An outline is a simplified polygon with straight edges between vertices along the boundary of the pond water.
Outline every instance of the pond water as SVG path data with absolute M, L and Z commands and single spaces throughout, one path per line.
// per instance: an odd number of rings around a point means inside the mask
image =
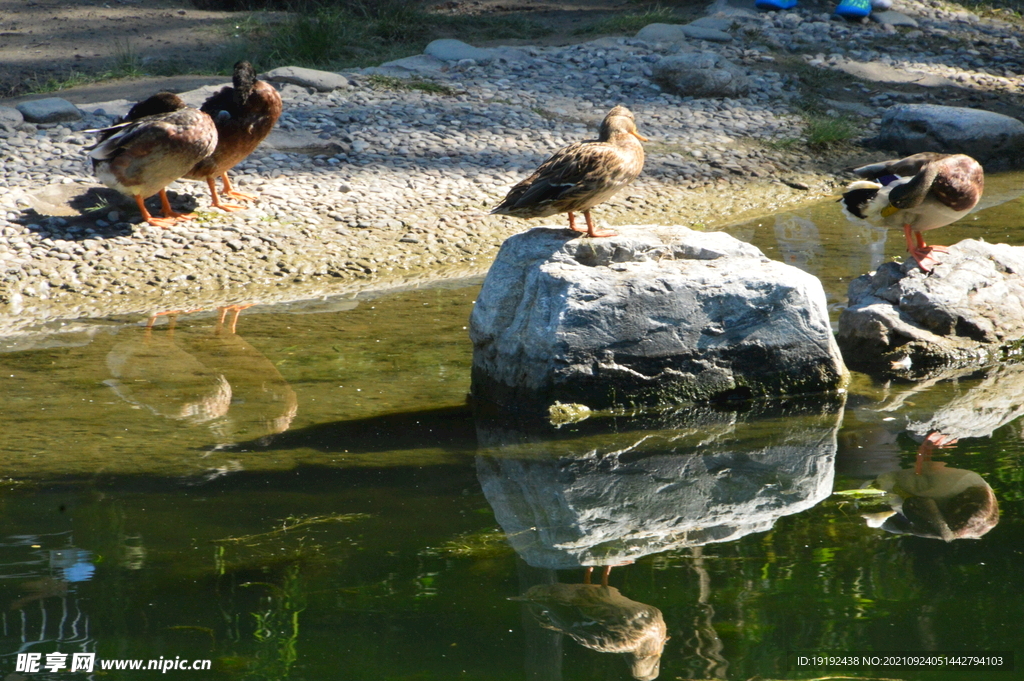
M 1020 671 L 975 671 L 961 667 L 798 666 L 798 653 L 967 652 L 1007 658 L 1024 650 L 1024 367 L 1009 365 L 901 385 L 856 374 L 845 400 L 790 400 L 734 412 L 695 408 L 674 413 L 596 417 L 559 428 L 475 417 L 466 400 L 471 356 L 466 327 L 479 281 L 443 287 L 242 310 L 234 330 L 212 310 L 144 318 L 85 320 L 48 333 L 0 340 L 0 463 L 0 679 L 73 678 L 64 672 L 15 673 L 17 653 L 96 653 L 95 679 L 151 678 L 325 680 L 809 679 L 830 676 L 901 679 L 1019 678 Z M 902 235 L 846 222 L 833 202 L 733 226 L 727 231 L 821 278 L 836 316 L 850 279 L 901 253 Z M 1024 177 L 1009 175 L 989 179 L 986 208 L 933 235 L 946 244 L 971 236 L 1024 245 Z M 100 670 L 101 662 L 210 660 L 209 671 Z M 602 567 L 588 579 L 583 566 L 618 564 L 601 587 Z M 934 430 L 954 443 L 931 449 L 923 437 Z M 874 496 L 837 493 L 867 486 L 883 492 Z

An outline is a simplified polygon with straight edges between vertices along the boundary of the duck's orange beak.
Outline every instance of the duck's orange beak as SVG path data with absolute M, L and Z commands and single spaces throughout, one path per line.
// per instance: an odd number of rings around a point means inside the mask
M 630 133 L 638 139 L 645 142 L 650 140 L 650 139 L 642 135 L 635 129 Z

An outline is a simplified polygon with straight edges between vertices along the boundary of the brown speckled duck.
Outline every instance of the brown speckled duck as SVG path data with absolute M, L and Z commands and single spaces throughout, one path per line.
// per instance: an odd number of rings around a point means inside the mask
M 613 107 L 602 122 L 598 139 L 574 143 L 561 149 L 546 161 L 529 177 L 512 188 L 502 203 L 492 210 L 492 214 L 499 214 L 522 218 L 546 217 L 560 213 L 568 213 L 569 227 L 575 231 L 586 232 L 589 237 L 614 236 L 614 232 L 596 229 L 589 210 L 607 200 L 638 177 L 642 170 L 645 158 L 641 141 L 648 141 L 637 130 L 633 114 L 622 105 Z M 587 226 L 586 230 L 576 228 L 574 215 L 577 211 L 583 213 Z
M 856 168 L 853 172 L 869 180 L 854 182 L 847 187 L 842 199 L 847 214 L 881 225 L 903 227 L 908 252 L 918 263 L 922 270 L 929 271 L 937 263 L 931 256 L 931 252 L 946 252 L 945 246 L 925 245 L 921 232 L 948 225 L 965 216 L 978 204 L 984 188 L 984 175 L 982 167 L 974 158 L 961 154 L 951 155 L 925 151 L 902 159 L 891 160 Z
M 192 219 L 191 215 L 177 213 L 171 209 L 165 190 L 166 186 L 185 175 L 196 163 L 212 153 L 217 144 L 217 131 L 210 116 L 200 110 L 189 107 L 174 94 L 163 92 L 136 104 L 121 123 L 99 130 L 100 140 L 88 150 L 95 173 L 100 181 L 125 195 L 134 197 L 144 220 L 153 225 L 165 228 L 182 219 Z M 144 199 L 159 193 L 164 218 L 153 217 L 146 208 Z
M 245 200 L 256 200 L 257 197 L 233 190 L 227 171 L 249 156 L 271 131 L 282 111 L 282 100 L 275 88 L 265 81 L 257 80 L 254 69 L 248 61 L 240 61 L 234 65 L 233 85 L 224 88 L 206 100 L 200 109 L 212 117 L 216 125 L 219 137 L 215 152 L 199 163 L 185 176 L 190 179 L 207 181 L 212 197 L 212 205 L 230 212 L 242 210 L 242 206 L 222 203 L 216 187 L 215 178 L 221 176 L 223 183 L 222 195 Z

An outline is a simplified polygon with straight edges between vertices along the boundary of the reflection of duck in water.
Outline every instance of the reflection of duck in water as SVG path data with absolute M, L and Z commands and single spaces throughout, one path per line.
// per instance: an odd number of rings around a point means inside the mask
M 531 613 L 544 628 L 566 634 L 582 646 L 601 652 L 626 654 L 632 676 L 641 681 L 650 681 L 658 677 L 662 652 L 668 639 L 666 626 L 661 611 L 654 607 L 623 597 L 617 588 L 605 585 L 556 583 L 534 585 L 523 596 L 510 599 L 526 602 Z
M 264 355 L 236 333 L 238 314 L 248 306 L 233 305 L 221 308 L 221 315 L 213 334 L 200 336 L 192 334 L 182 340 L 182 344 L 206 366 L 224 376 L 231 386 L 233 398 L 226 422 L 233 440 L 265 438 L 285 431 L 289 428 L 297 412 L 297 396 L 274 364 Z M 226 312 L 232 312 L 230 320 L 226 321 Z
M 220 318 L 212 334 L 191 329 L 177 329 L 173 312 L 166 332 L 152 329 L 154 318 L 138 335 L 114 346 L 107 355 L 107 364 L 113 378 L 106 382 L 122 399 L 147 408 L 155 414 L 188 422 L 194 425 L 209 423 L 220 436 L 238 439 L 261 438 L 288 430 L 297 410 L 297 397 L 274 364 L 235 332 L 239 312 L 246 307 L 236 305 L 222 308 Z M 234 312 L 229 321 L 224 321 L 228 312 Z
M 231 404 L 232 390 L 225 376 L 208 368 L 179 346 L 175 339 L 173 320 L 167 332 L 153 333 L 152 322 L 144 329 L 133 329 L 122 335 L 122 340 L 108 352 L 106 362 L 112 378 L 104 382 L 126 402 L 143 407 L 158 415 L 196 425 L 208 422 L 226 414 Z
M 879 476 L 875 483 L 877 487 L 889 493 L 886 499 L 893 510 L 864 516 L 870 526 L 877 527 L 896 534 L 910 534 L 930 538 L 940 538 L 947 542 L 963 538 L 980 538 L 999 523 L 999 511 L 997 501 L 991 488 L 980 475 L 971 471 L 947 467 L 945 463 L 931 461 L 933 449 L 954 444 L 957 440 L 948 438 L 938 433 L 930 433 L 919 448 L 915 468 L 889 472 Z

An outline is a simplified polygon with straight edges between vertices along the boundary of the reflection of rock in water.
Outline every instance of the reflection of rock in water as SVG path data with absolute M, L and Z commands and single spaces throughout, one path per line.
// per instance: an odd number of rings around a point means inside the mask
M 686 430 L 686 418 L 678 416 L 673 429 L 602 433 L 563 441 L 542 440 L 527 444 L 523 433 L 478 423 L 478 436 L 482 445 L 493 445 L 490 455 L 477 457 L 477 471 L 483 490 L 513 548 L 530 566 L 557 569 L 624 563 L 649 554 L 676 548 L 733 540 L 753 532 L 767 531 L 779 517 L 814 506 L 831 492 L 837 429 L 843 409 L 832 405 L 832 413 L 818 416 L 792 415 L 782 418 L 737 420 L 736 414 L 720 413 L 716 425 L 708 413 L 699 427 Z M 513 442 L 509 447 L 493 446 Z
M 1024 365 L 1001 365 L 989 370 L 981 381 L 965 393 L 957 396 L 938 408 L 930 415 L 919 414 L 922 420 L 911 420 L 907 425 L 907 430 L 922 437 L 930 432 L 937 431 L 950 438 L 989 437 L 998 428 L 1019 418 L 1024 412 Z
M 823 252 L 819 230 L 813 221 L 791 213 L 784 213 L 776 216 L 774 230 L 780 254 L 785 263 L 807 271 L 811 271 L 810 264 L 816 257 L 820 257 Z
M 912 534 L 922 537 L 942 539 L 947 542 L 964 538 L 980 538 L 998 523 L 999 515 L 998 505 L 992 489 L 979 474 L 971 471 L 948 467 L 943 463 L 927 460 L 920 462 L 920 470 L 912 469 L 895 471 L 879 476 L 875 485 L 890 493 L 887 499 L 893 511 L 865 516 L 868 524 L 898 534 Z
M 668 639 L 666 626 L 660 609 L 625 598 L 615 587 L 586 584 L 535 584 L 523 596 L 512 599 L 526 602 L 531 613 L 543 627 L 569 635 L 580 645 L 602 652 L 627 654 L 633 677 L 642 681 L 649 681 L 658 677 L 661 655 L 665 644 Z
M 122 341 L 114 345 L 107 355 L 106 362 L 112 378 L 104 382 L 127 402 L 144 407 L 157 415 L 201 425 L 226 414 L 231 404 L 232 394 L 231 386 L 223 375 L 208 368 L 176 344 L 171 332 L 153 332 L 149 329 L 128 329 L 122 333 Z

